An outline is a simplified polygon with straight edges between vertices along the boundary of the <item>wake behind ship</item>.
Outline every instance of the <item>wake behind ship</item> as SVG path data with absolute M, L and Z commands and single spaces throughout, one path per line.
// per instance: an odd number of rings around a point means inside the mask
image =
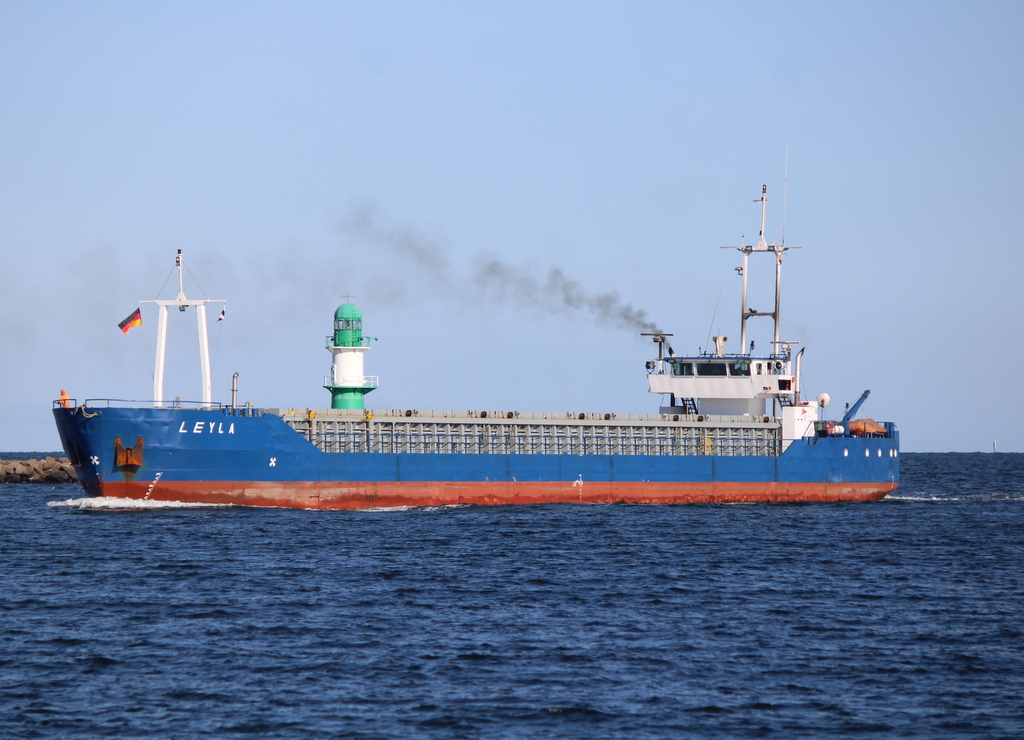
M 635 414 L 477 410 L 365 409 L 365 396 L 379 386 L 377 378 L 363 374 L 369 338 L 362 335 L 362 313 L 351 302 L 338 307 L 326 345 L 333 362 L 323 385 L 331 397 L 330 409 L 260 408 L 230 404 L 213 403 L 205 305 L 221 301 L 187 299 L 182 288 L 182 256 L 178 253 L 179 293 L 174 300 L 155 300 L 159 315 L 153 402 L 97 400 L 55 402 L 54 415 L 63 446 L 88 494 L 136 499 L 329 509 L 460 504 L 615 503 L 710 503 L 880 500 L 899 483 L 899 435 L 894 423 L 854 418 L 868 391 L 838 421 L 820 419 L 830 400 L 823 392 L 808 402 L 800 389 L 803 350 L 779 339 L 782 255 L 789 247 L 765 243 L 766 190 L 762 189 L 759 244 L 740 246 L 743 277 L 739 353 L 726 352 L 726 337 L 715 337 L 715 350 L 676 356 L 665 332 L 650 333 L 659 353 L 645 363 L 649 390 L 664 397 L 657 413 Z M 168 308 L 196 309 L 204 399 L 193 404 L 164 401 L 163 379 Z M 775 257 L 775 310 L 760 313 L 747 307 L 748 260 L 753 253 Z M 771 317 L 774 329 L 770 352 L 756 356 L 746 341 L 749 318 Z M 135 325 L 136 312 L 121 324 L 125 331 Z

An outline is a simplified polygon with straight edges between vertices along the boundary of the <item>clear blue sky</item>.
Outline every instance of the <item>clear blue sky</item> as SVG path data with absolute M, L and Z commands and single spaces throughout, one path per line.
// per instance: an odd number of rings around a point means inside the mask
M 231 373 L 240 372 L 240 398 L 262 406 L 327 406 L 330 395 L 320 387 L 331 360 L 323 345 L 341 295 L 350 292 L 364 313 L 366 333 L 380 338 L 367 355 L 365 369 L 382 383 L 367 401 L 372 407 L 650 412 L 660 399 L 647 393 L 643 363 L 654 349 L 619 322 L 559 302 L 543 291 L 552 267 L 577 284 L 583 298 L 616 292 L 622 306 L 643 310 L 673 338 L 677 353 L 705 346 L 710 331 L 738 339 L 739 255 L 717 247 L 757 238 L 760 185 L 769 185 L 768 241 L 780 239 L 787 145 L 789 153 L 785 244 L 798 246 L 784 261 L 783 336 L 805 343 L 805 390 L 830 392 L 836 416 L 866 388 L 873 391 L 864 413 L 900 425 L 906 451 L 1024 450 L 1024 405 L 1014 388 L 1023 363 L 1020 221 L 1024 192 L 1024 14 L 1023 3 L 341 2 L 237 3 L 1 2 L 0 18 L 0 451 L 58 449 L 50 408 L 61 387 L 77 398 L 151 399 L 155 314 L 125 337 L 116 324 L 161 289 L 180 247 L 195 278 L 185 292 L 228 300 L 227 319 L 213 330 L 215 399 L 228 399 Z M 173 325 L 166 395 L 198 398 L 200 385 L 192 314 Z M 754 275 L 752 306 L 768 309 L 771 267 Z M 489 260 L 500 265 L 502 279 L 483 277 Z M 768 321 L 754 335 L 767 348 Z

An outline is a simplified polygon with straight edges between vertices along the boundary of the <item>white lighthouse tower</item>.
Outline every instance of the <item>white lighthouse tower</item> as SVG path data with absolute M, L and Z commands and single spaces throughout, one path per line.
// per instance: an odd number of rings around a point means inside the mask
M 365 407 L 364 396 L 378 386 L 378 377 L 364 375 L 364 354 L 368 349 L 369 337 L 364 338 L 362 334 L 362 313 L 353 303 L 345 303 L 337 308 L 334 318 L 334 334 L 326 337 L 326 347 L 332 354 L 332 363 L 331 374 L 325 377 L 324 387 L 332 393 L 332 409 L 361 409 Z

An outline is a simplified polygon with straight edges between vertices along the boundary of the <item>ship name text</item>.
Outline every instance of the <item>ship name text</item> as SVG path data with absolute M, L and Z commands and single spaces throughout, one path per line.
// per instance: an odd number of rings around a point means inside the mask
M 202 422 L 204 421 L 195 422 L 191 430 L 187 426 L 187 422 L 183 421 L 179 429 L 179 433 L 187 433 L 200 434 L 202 433 L 235 434 L 235 424 L 231 422 L 226 430 L 223 423 L 215 422 Z

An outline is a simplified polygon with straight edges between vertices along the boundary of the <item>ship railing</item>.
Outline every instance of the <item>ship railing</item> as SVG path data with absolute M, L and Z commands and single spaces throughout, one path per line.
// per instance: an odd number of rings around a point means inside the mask
M 219 411 L 226 415 L 233 416 L 262 416 L 265 412 L 261 409 L 249 405 L 237 406 L 216 402 L 208 402 L 178 399 L 168 400 L 159 403 L 152 400 L 113 399 L 105 398 L 91 398 L 85 400 L 82 405 L 86 408 L 134 408 L 177 409 Z M 59 400 L 53 402 L 55 408 L 63 406 L 73 408 L 79 405 L 76 399 L 71 399 L 66 405 Z
M 215 402 L 208 402 L 178 399 L 168 400 L 159 403 L 153 400 L 141 400 L 98 398 L 85 399 L 84 405 L 88 407 L 111 408 L 123 407 L 130 408 L 157 408 L 180 409 L 202 409 L 219 410 L 224 408 L 224 404 Z
M 814 421 L 814 438 L 825 438 L 829 437 L 844 438 L 895 438 L 897 431 L 895 423 L 891 422 L 880 422 L 886 429 L 885 433 L 874 433 L 862 435 L 855 435 L 850 433 L 848 427 L 843 427 L 842 433 L 835 430 L 839 422 L 819 421 Z

